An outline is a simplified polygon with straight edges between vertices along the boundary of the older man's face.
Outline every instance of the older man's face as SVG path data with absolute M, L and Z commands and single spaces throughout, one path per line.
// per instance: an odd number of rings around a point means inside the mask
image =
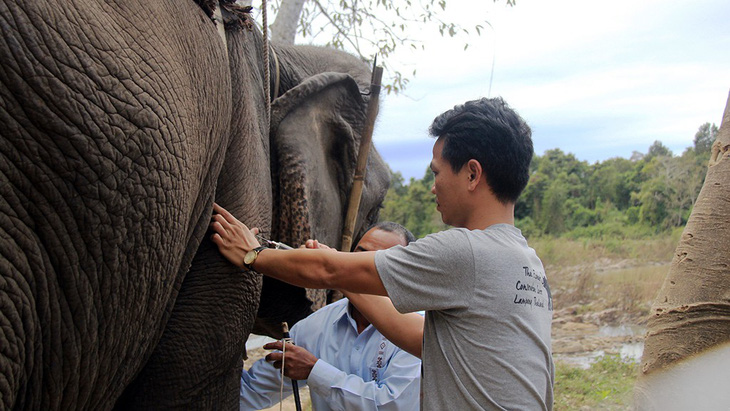
M 406 245 L 403 239 L 398 233 L 381 230 L 382 229 L 372 228 L 361 238 L 354 250 L 355 252 L 368 251 L 376 251 L 390 248 L 396 245 Z

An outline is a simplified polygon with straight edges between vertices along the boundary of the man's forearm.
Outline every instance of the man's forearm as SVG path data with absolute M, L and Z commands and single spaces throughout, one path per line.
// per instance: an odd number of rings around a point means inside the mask
M 407 352 L 419 358 L 421 357 L 423 335 L 424 319 L 420 314 L 414 313 L 403 314 L 397 311 L 389 298 L 385 297 L 361 294 L 348 292 L 343 293 L 350 301 L 375 327 L 383 335 L 392 342 Z
M 309 288 L 341 289 L 356 292 L 381 295 L 386 295 L 385 289 L 377 273 L 374 262 L 374 252 L 350 253 L 343 253 L 330 250 L 320 250 L 299 249 L 295 250 L 265 250 L 261 252 L 253 265 L 254 269 L 263 274 L 300 287 Z
M 239 400 L 240 409 L 248 410 L 269 408 L 276 404 L 281 400 L 280 392 L 281 384 L 280 371 L 262 359 L 253 364 L 248 370 L 243 370 L 240 383 Z M 292 394 L 292 388 L 290 384 L 284 384 L 283 389 L 283 393 L 284 399 Z
M 341 289 L 356 292 L 383 295 L 387 295 L 374 264 L 374 252 L 352 253 L 343 253 L 321 250 L 274 250 L 266 249 L 261 251 L 253 263 L 249 262 L 260 273 L 300 287 Z M 255 237 L 258 229 L 251 230 L 218 204 L 214 204 L 214 213 L 210 227 L 214 233 L 210 238 L 218 247 L 223 256 L 234 264 L 242 267 L 247 254 L 261 245 Z
M 296 286 L 307 288 L 330 288 L 334 273 L 326 266 L 326 262 L 321 254 L 328 251 L 321 250 L 282 250 L 268 249 L 261 252 L 252 266 L 258 272 Z

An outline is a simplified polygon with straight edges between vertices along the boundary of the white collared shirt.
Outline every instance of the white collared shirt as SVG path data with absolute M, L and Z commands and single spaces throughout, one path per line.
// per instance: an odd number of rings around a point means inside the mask
M 319 359 L 312 370 L 308 380 L 299 382 L 299 386 L 309 385 L 313 409 L 318 411 L 329 410 L 419 410 L 419 400 L 421 365 L 420 360 L 387 341 L 371 324 L 358 336 L 356 323 L 351 316 L 347 299 L 342 299 L 317 311 L 292 327 L 291 335 L 295 344 L 306 349 Z M 247 410 L 267 408 L 279 402 L 280 372 L 262 358 L 242 374 L 240 396 L 240 410 Z M 290 378 L 284 378 L 284 397 L 292 394 Z

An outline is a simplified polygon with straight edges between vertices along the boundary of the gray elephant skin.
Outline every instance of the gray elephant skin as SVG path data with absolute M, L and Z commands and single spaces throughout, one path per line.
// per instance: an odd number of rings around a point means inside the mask
M 240 271 L 223 259 L 209 240 L 207 231 L 214 200 L 250 225 L 261 227 L 272 237 L 296 246 L 309 236 L 337 246 L 367 103 L 361 95 L 369 80 L 369 68 L 351 55 L 313 47 L 275 47 L 281 70 L 281 91 L 274 102 L 270 130 L 266 129 L 261 34 L 255 30 L 227 30 L 227 51 L 210 16 L 210 9 L 187 0 L 141 1 L 0 0 L 0 223 L 0 409 L 232 409 L 236 407 L 244 344 L 254 324 L 262 294 L 256 329 L 276 333 L 271 324 L 303 318 L 321 298 L 313 292 L 269 282 L 263 288 L 260 275 Z M 388 184 L 387 166 L 372 151 L 358 228 L 374 221 Z

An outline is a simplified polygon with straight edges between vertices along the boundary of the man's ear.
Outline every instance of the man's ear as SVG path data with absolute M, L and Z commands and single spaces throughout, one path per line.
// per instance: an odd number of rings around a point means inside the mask
M 466 164 L 468 175 L 468 179 L 469 181 L 468 186 L 470 191 L 473 191 L 477 186 L 482 177 L 482 173 L 483 171 L 481 165 L 478 161 L 474 159 L 470 159 Z

